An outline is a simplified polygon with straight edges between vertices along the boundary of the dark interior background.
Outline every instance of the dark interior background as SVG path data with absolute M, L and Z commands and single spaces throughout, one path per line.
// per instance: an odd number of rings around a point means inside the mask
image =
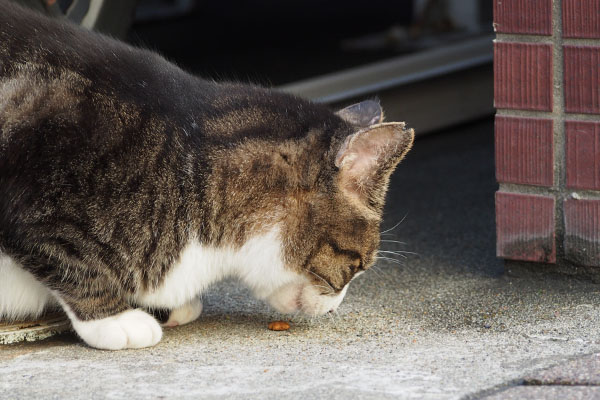
M 181 66 L 202 76 L 219 80 L 231 79 L 276 85 L 391 57 L 412 50 L 383 45 L 373 49 L 352 50 L 342 45 L 345 40 L 375 33 L 384 34 L 392 27 L 407 27 L 413 22 L 413 0 L 327 1 L 310 0 L 298 1 L 256 0 L 250 1 L 232 0 L 228 1 L 197 1 L 189 11 L 182 15 L 162 19 L 156 14 L 150 18 L 143 16 L 144 1 L 138 9 L 138 14 L 128 36 L 129 42 L 154 49 Z M 147 11 L 151 4 L 146 4 Z

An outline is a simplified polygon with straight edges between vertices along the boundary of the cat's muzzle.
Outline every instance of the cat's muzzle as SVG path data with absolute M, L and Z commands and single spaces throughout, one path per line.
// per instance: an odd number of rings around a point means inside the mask
M 343 290 L 338 293 L 330 293 L 323 294 L 321 288 L 305 281 L 297 283 L 291 283 L 284 285 L 272 293 L 267 299 L 270 305 L 278 311 L 284 313 L 294 313 L 299 311 L 305 314 L 315 316 L 322 315 L 336 310 L 341 303 L 346 293 L 348 285 L 345 286 Z

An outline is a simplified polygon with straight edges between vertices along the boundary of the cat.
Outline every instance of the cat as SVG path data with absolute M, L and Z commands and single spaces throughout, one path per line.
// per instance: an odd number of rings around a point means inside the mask
M 368 100 L 334 112 L 325 106 L 273 90 L 245 84 L 210 82 L 193 76 L 153 52 L 131 46 L 62 21 L 53 20 L 13 4 L 0 0 L 0 318 L 11 319 L 38 316 L 47 306 L 58 305 L 66 312 L 76 333 L 91 347 L 112 350 L 153 346 L 161 340 L 162 327 L 146 310 L 159 307 L 171 310 L 167 327 L 194 321 L 203 310 L 199 295 L 211 284 L 225 277 L 237 277 L 254 295 L 282 313 L 302 312 L 317 316 L 337 309 L 352 279 L 375 264 L 379 242 L 379 228 L 390 175 L 412 146 L 415 133 L 401 122 L 383 122 L 383 113 L 377 101 Z

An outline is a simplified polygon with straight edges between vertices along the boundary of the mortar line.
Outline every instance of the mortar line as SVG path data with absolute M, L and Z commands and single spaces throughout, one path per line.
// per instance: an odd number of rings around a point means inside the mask
M 531 118 L 537 118 L 550 119 L 558 121 L 562 116 L 550 111 L 529 110 L 511 109 L 504 109 L 498 108 L 495 113 L 500 116 L 507 116 Z M 586 121 L 593 122 L 600 122 L 600 115 L 595 114 L 571 113 L 565 112 L 563 115 L 565 120 L 570 120 L 586 122 Z
M 564 62 L 562 28 L 562 0 L 553 0 L 552 16 L 553 66 L 553 114 L 555 114 L 553 131 L 554 149 L 554 163 L 555 169 L 554 173 L 555 198 L 555 240 L 557 264 L 564 258 L 564 219 L 562 203 L 566 195 L 566 166 L 565 135 L 564 122 L 565 118 L 564 107 L 564 88 L 563 75 Z
M 538 195 L 538 196 L 557 197 L 563 195 L 563 191 L 559 188 L 555 188 L 538 185 L 530 184 L 504 183 L 500 183 L 500 188 L 502 192 L 513 194 Z M 600 192 L 594 190 L 584 189 L 575 189 L 569 191 L 569 196 L 572 195 L 576 198 L 594 200 L 600 200 Z
M 590 38 L 562 38 L 563 44 L 568 45 L 589 46 L 596 46 L 600 45 L 600 39 Z
M 496 33 L 496 38 L 493 40 L 496 42 L 519 43 L 524 43 L 547 44 L 552 44 L 552 37 L 548 35 L 521 34 L 520 34 Z

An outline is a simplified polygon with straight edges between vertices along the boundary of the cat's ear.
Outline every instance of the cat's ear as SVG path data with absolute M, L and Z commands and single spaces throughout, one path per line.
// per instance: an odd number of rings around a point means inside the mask
M 358 127 L 364 128 L 383 122 L 384 114 L 379 102 L 374 100 L 367 100 L 362 102 L 351 105 L 336 112 L 337 115 L 346 121 Z
M 380 210 L 383 205 L 389 177 L 397 165 L 404 157 L 410 149 L 414 140 L 414 129 L 406 129 L 404 122 L 393 122 L 373 125 L 348 136 L 344 141 L 337 152 L 335 163 L 339 170 L 338 181 L 344 192 L 372 208 Z

